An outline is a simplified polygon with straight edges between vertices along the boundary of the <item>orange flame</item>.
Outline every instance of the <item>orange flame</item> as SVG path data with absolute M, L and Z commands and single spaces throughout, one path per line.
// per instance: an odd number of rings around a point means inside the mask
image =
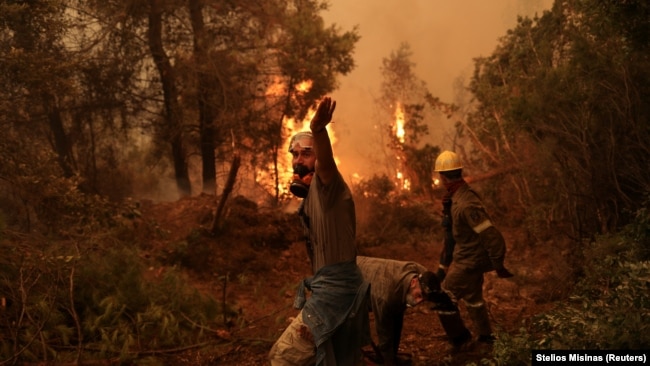
M 290 153 L 288 153 L 290 140 L 292 136 L 296 133 L 310 130 L 310 122 L 317 110 L 313 109 L 310 109 L 303 120 L 298 122 L 293 118 L 285 118 L 283 121 L 283 135 L 286 136 L 278 157 L 278 169 L 280 177 L 279 181 L 278 190 L 282 193 L 289 193 L 288 188 L 290 182 L 293 176 L 292 157 Z M 331 123 L 326 127 L 332 146 L 336 143 L 337 139 L 331 124 Z M 338 166 L 339 160 L 335 157 L 335 161 Z
M 273 79 L 273 81 L 267 88 L 265 94 L 265 96 L 270 97 L 277 97 L 286 94 L 286 85 L 283 83 L 281 78 L 277 77 Z
M 405 118 L 401 103 L 397 102 L 395 114 L 395 124 L 393 130 L 395 131 L 395 135 L 400 143 L 403 144 L 405 140 L 405 131 L 404 126 L 405 122 Z M 402 170 L 404 163 L 401 156 L 397 156 L 398 163 L 398 167 L 396 177 L 398 183 L 398 187 L 403 190 L 410 190 L 410 182 L 408 178 L 404 177 Z
M 311 120 L 316 113 L 316 109 L 310 109 L 307 113 L 302 121 L 297 121 L 293 118 L 284 117 L 282 123 L 282 135 L 284 136 L 283 143 L 278 153 L 278 172 L 279 176 L 277 188 L 281 195 L 289 194 L 289 185 L 293 176 L 292 157 L 288 151 L 290 139 L 295 133 L 309 130 Z M 277 79 L 266 89 L 266 95 L 270 97 L 281 95 L 286 92 L 286 85 Z M 299 83 L 295 86 L 296 92 L 301 94 L 309 91 L 313 85 L 313 81 L 307 80 Z M 257 171 L 255 179 L 256 182 L 270 181 L 269 174 L 265 171 Z M 337 140 L 331 124 L 326 127 L 332 146 L 337 142 Z M 270 164 L 267 171 L 272 172 L 274 167 Z M 338 166 L 339 160 L 335 157 L 335 161 Z
M 397 137 L 400 143 L 404 143 L 405 132 L 404 125 L 404 112 L 402 109 L 401 103 L 399 102 L 398 101 L 395 114 L 396 120 L 394 129 Z
M 307 80 L 300 83 L 295 87 L 296 91 L 301 92 L 299 93 L 304 93 L 308 92 L 311 88 L 313 84 L 313 81 L 309 80 Z

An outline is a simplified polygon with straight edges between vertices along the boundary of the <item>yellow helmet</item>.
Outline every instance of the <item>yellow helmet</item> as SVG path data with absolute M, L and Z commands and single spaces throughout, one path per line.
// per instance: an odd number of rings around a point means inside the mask
M 437 158 L 435 162 L 435 167 L 434 172 L 440 172 L 456 170 L 463 168 L 461 161 L 457 154 L 451 151 L 443 151 Z

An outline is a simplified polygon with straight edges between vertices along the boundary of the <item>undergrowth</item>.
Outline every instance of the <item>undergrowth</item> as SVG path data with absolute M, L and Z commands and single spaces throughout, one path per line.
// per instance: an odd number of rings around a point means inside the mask
M 650 213 L 647 200 L 645 207 L 637 211 L 634 221 L 616 234 L 598 237 L 595 241 L 584 245 L 584 275 L 579 281 L 573 294 L 567 299 L 558 303 L 553 310 L 538 315 L 522 327 L 516 335 L 500 334 L 494 347 L 495 362 L 500 365 L 512 365 L 531 364 L 531 349 L 567 349 L 574 350 L 597 349 L 650 349 L 650 240 Z
M 139 244 L 123 233 L 130 229 L 119 224 L 120 220 L 111 220 L 111 225 L 96 225 L 94 220 L 92 234 L 87 229 L 87 220 L 77 228 L 69 225 L 64 236 L 19 233 L 5 230 L 0 239 L 0 309 L 0 364 L 51 363 L 82 363 L 94 360 L 111 360 L 118 363 L 128 363 L 146 356 L 161 357 L 179 350 L 222 341 L 217 336 L 219 328 L 224 326 L 225 314 L 234 315 L 233 311 L 222 307 L 223 303 L 198 292 L 181 271 L 173 267 L 163 267 L 142 256 L 138 250 Z M 114 215 L 108 210 L 101 215 Z M 93 210 L 102 211 L 98 205 Z
M 357 235 L 357 242 L 360 247 L 372 247 L 394 242 L 406 243 L 404 242 L 419 243 L 429 241 L 436 232 L 440 232 L 440 207 L 433 207 L 432 201 L 415 198 L 408 194 L 401 193 L 387 176 L 383 175 L 366 180 L 353 187 L 358 224 Z

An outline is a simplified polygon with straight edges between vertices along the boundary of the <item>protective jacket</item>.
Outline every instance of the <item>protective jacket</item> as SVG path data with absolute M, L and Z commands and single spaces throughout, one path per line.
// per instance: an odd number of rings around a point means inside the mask
M 484 273 L 496 269 L 502 269 L 506 250 L 504 238 L 501 234 L 493 225 L 477 193 L 463 182 L 456 189 L 451 196 L 451 218 L 453 239 L 455 243 L 453 255 L 453 263 L 442 284 L 442 288 L 456 301 L 464 300 L 467 310 L 480 337 L 487 339 L 492 338 L 490 321 L 483 297 L 482 289 L 484 280 Z M 452 344 L 458 344 L 464 342 L 467 337 L 467 332 L 457 311 L 453 314 L 439 314 L 440 318 Z
M 451 215 L 453 238 L 455 242 L 453 257 L 454 266 L 460 269 L 486 272 L 503 267 L 506 248 L 504 238 L 494 227 L 477 193 L 464 183 L 452 196 Z

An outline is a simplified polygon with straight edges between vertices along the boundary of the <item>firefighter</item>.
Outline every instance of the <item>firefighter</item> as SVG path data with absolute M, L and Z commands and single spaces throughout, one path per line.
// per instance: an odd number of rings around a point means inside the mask
M 440 283 L 435 274 L 429 271 L 423 266 L 415 262 L 394 260 L 381 258 L 358 256 L 357 261 L 365 280 L 370 283 L 370 309 L 373 313 L 378 342 L 373 344 L 374 354 L 366 354 L 373 362 L 384 365 L 410 365 L 411 360 L 410 355 L 398 353 L 403 323 L 403 319 L 406 308 L 415 306 L 424 301 L 434 302 L 438 307 L 453 306 L 449 297 L 441 292 Z
M 443 151 L 435 160 L 435 172 L 439 173 L 440 179 L 447 191 L 443 199 L 443 225 L 445 229 L 444 243 L 437 275 L 442 280 L 441 287 L 456 302 L 463 300 L 480 342 L 491 344 L 494 340 L 488 313 L 483 295 L 484 274 L 494 270 L 499 278 L 506 278 L 514 276 L 503 266 L 506 250 L 505 240 L 501 233 L 493 224 L 479 196 L 465 181 L 462 174 L 463 166 L 457 154 L 450 151 Z M 471 340 L 471 334 L 465 326 L 457 307 L 449 311 L 438 311 L 439 318 L 447 334 L 453 350 L 457 350 Z

